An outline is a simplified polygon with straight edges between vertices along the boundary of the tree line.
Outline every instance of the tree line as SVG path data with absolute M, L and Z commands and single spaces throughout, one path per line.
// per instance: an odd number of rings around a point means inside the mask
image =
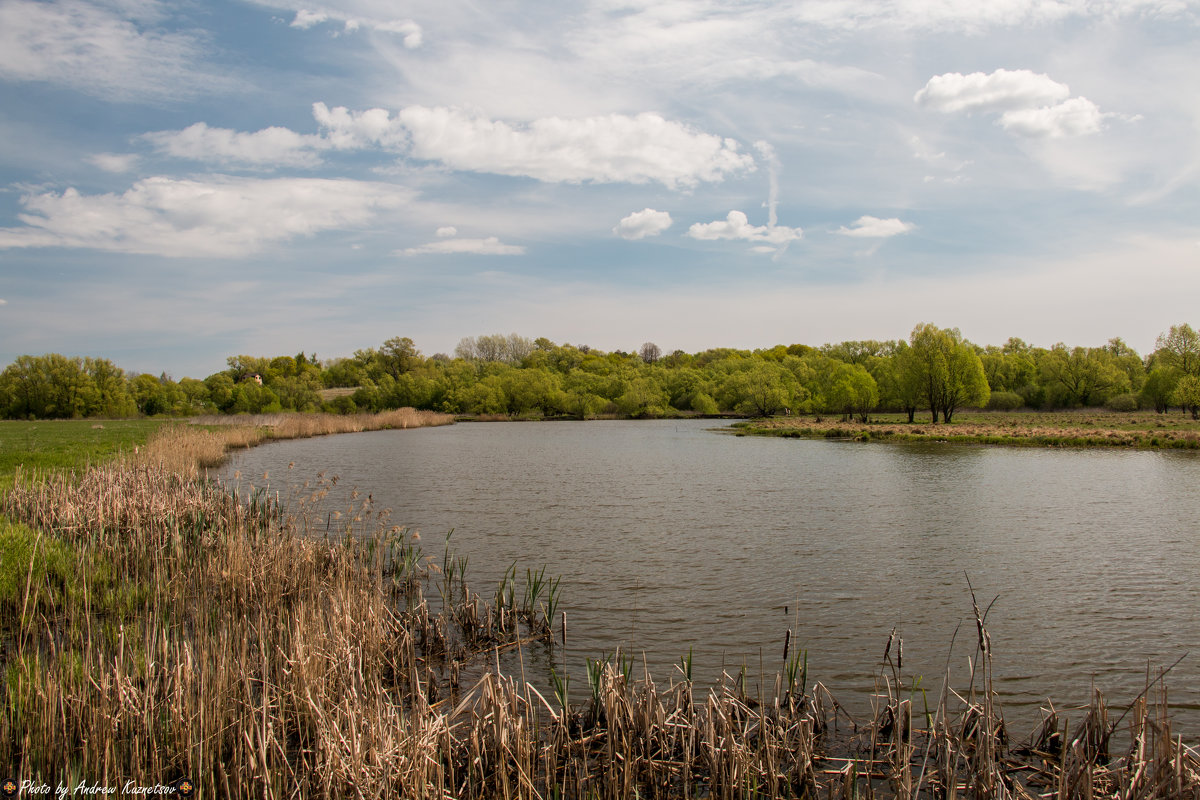
M 978 346 L 964 339 L 958 330 L 920 323 L 906 339 L 847 341 L 815 347 L 798 343 L 751 351 L 723 348 L 666 354 L 650 341 L 634 352 L 602 352 L 589 347 L 501 334 L 464 338 L 450 355 L 423 356 L 408 337 L 395 337 L 347 357 L 321 360 L 314 354 L 228 357 L 226 369 L 201 379 L 126 373 L 106 359 L 49 355 L 19 357 L 0 374 L 0 412 L 7 418 L 27 419 L 326 411 L 340 413 L 410 407 L 464 414 L 591 418 L 607 415 L 637 418 L 730 413 L 751 416 L 826 414 L 867 420 L 873 412 L 898 412 L 949 423 L 962 408 L 1048 409 L 1104 406 L 1117 411 L 1181 409 L 1200 418 L 1200 335 L 1188 324 L 1174 325 L 1158 338 L 1154 352 L 1142 357 L 1117 337 L 1098 347 L 1034 347 L 1015 337 L 1000 346 Z

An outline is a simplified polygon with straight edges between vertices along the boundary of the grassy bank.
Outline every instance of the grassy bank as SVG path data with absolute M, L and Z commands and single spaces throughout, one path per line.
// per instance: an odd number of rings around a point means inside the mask
M 872 415 L 868 423 L 831 417 L 785 417 L 754 420 L 733 425 L 737 432 L 742 434 L 804 438 L 835 438 L 894 441 L 934 441 L 1021 446 L 1114 447 L 1162 449 L 1200 449 L 1200 422 L 1179 414 L 1133 413 L 1109 412 L 1090 409 L 1083 411 L 1055 412 L 960 412 L 951 423 L 932 424 L 918 416 L 914 423 L 907 423 L 907 416 L 894 414 Z
M 514 572 L 484 598 L 466 585 L 463 562 L 447 552 L 428 559 L 413 538 L 367 500 L 357 496 L 332 537 L 305 536 L 307 517 L 326 489 L 320 485 L 286 513 L 263 492 L 237 498 L 194 475 L 221 431 L 175 427 L 158 432 L 130 457 L 75 470 L 22 472 L 3 499 L 0 593 L 3 665 L 0 759 L 17 781 L 152 786 L 189 778 L 203 797 L 544 798 L 712 797 L 1194 797 L 1200 790 L 1200 756 L 1173 734 L 1162 683 L 1155 681 L 1120 714 L 1097 695 L 1085 709 L 1051 710 L 1026 742 L 1006 730 L 992 687 L 990 639 L 977 608 L 973 670 L 968 685 L 926 693 L 902 682 L 901 642 L 888 640 L 877 677 L 878 698 L 870 718 L 851 720 L 827 689 L 808 675 L 806 654 L 787 637 L 760 681 L 732 675 L 715 688 L 692 685 L 690 658 L 657 682 L 622 655 L 590 663 L 585 701 L 570 705 L 564 677 L 550 693 L 493 670 L 465 683 L 504 649 L 524 644 L 553 649 L 563 633 L 553 586 L 535 571 Z

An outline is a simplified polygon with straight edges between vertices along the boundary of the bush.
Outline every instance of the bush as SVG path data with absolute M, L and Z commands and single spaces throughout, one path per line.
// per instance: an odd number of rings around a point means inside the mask
M 1109 410 L 1120 412 L 1131 412 L 1139 410 L 1139 401 L 1137 396 L 1133 393 L 1125 393 L 1116 395 L 1109 399 L 1105 405 Z
M 986 406 L 988 410 L 1001 411 L 1011 411 L 1022 407 L 1025 403 L 1025 398 L 1015 392 L 1003 391 L 992 393 Z

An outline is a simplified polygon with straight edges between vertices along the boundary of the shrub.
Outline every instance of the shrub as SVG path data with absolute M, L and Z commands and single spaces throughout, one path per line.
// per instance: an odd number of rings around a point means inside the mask
M 1116 395 L 1109 399 L 1105 405 L 1109 410 L 1120 412 L 1131 412 L 1139 410 L 1139 403 L 1138 396 L 1131 392 Z
M 1017 409 L 1021 407 L 1025 404 L 1025 399 L 1021 395 L 1014 392 L 1006 391 L 1001 391 L 992 393 L 986 406 L 988 410 L 1003 411 L 1009 411 Z

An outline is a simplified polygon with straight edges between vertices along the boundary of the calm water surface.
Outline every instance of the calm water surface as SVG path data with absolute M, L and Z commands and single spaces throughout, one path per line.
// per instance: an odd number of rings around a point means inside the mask
M 780 670 L 786 629 L 809 651 L 810 674 L 855 709 L 864 710 L 892 627 L 904 638 L 904 676 L 920 675 L 935 699 L 947 667 L 960 678 L 975 647 L 968 575 L 982 606 L 995 600 L 989 616 L 1001 702 L 1023 736 L 1047 695 L 1058 705 L 1086 702 L 1092 681 L 1122 707 L 1144 687 L 1146 667 L 1167 666 L 1189 651 L 1168 681 L 1180 721 L 1194 740 L 1200 728 L 1200 460 L 1194 454 L 811 441 L 727 436 L 711 432 L 712 420 L 463 424 L 442 428 L 368 433 L 277 443 L 239 454 L 226 469 L 282 492 L 321 473 L 339 476 L 339 491 L 356 487 L 393 512 L 391 521 L 420 530 L 425 553 L 440 556 L 447 531 L 457 552 L 469 556 L 468 582 L 486 598 L 509 565 L 540 567 L 561 578 L 568 623 L 567 667 L 576 689 L 587 690 L 583 661 L 617 649 L 636 653 L 662 681 L 691 648 L 696 680 L 708 682 L 745 664 L 752 681 Z M 549 654 L 526 651 L 525 669 L 545 675 Z

